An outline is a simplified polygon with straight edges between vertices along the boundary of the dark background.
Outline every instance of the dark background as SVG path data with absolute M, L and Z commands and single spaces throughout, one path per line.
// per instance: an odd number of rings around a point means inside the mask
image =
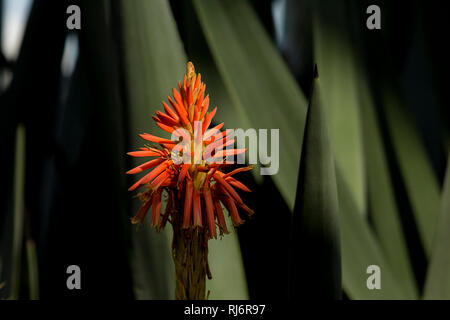
M 26 127 L 25 238 L 36 242 L 39 271 L 40 298 L 134 298 L 129 256 L 131 249 L 130 233 L 134 231 L 128 220 L 134 213 L 129 210 L 132 197 L 126 189 L 132 180 L 123 173 L 131 164 L 125 153 L 131 149 L 127 115 L 126 94 L 120 87 L 123 76 L 122 45 L 120 37 L 120 15 L 115 1 L 106 9 L 100 1 L 34 0 L 18 58 L 9 62 L 1 55 L 0 70 L 12 72 L 13 78 L 8 86 L 0 89 L 0 131 L 1 155 L 0 230 L 13 231 L 6 229 L 13 180 L 15 131 L 20 122 Z M 442 184 L 445 171 L 450 113 L 447 91 L 448 49 L 448 11 L 444 10 L 444 1 L 391 1 L 342 1 L 349 23 L 349 32 L 355 46 L 360 48 L 364 62 L 369 69 L 374 93 L 380 81 L 391 81 L 406 100 L 417 124 L 436 175 Z M 243 182 L 254 191 L 244 199 L 257 214 L 250 222 L 243 225 L 238 232 L 251 299 L 288 299 L 288 260 L 291 218 L 290 212 L 269 176 L 257 185 L 251 174 L 242 174 Z M 311 29 L 303 1 L 286 0 L 285 33 L 283 44 L 276 40 L 270 0 L 252 0 L 252 5 L 304 92 L 309 92 L 314 62 L 312 58 Z M 205 59 L 212 58 L 190 1 L 172 0 L 170 4 L 188 57 L 204 55 Z M 415 274 L 419 284 L 423 285 L 427 264 L 414 222 L 405 214 L 402 218 Z M 386 127 L 382 124 L 389 162 L 399 206 L 404 213 L 411 210 L 389 141 Z M 60 67 L 66 36 L 78 36 L 79 52 L 74 72 L 68 77 L 62 76 Z M 371 4 L 378 4 L 382 9 L 382 31 L 371 31 L 364 28 L 366 19 L 365 8 Z M 82 30 L 70 33 L 66 27 L 66 7 L 72 4 L 80 5 L 82 13 Z M 72 264 L 80 265 L 82 272 L 82 290 L 66 290 L 66 267 Z M 23 278 L 20 298 L 29 299 L 26 274 L 22 273 Z M 8 260 L 3 260 L 2 279 L 8 276 Z M 5 255 L 9 243 L 3 242 L 1 248 Z M 266 278 L 267 270 L 279 276 Z M 108 18 L 115 22 L 107 25 Z M 272 199 L 263 203 L 259 199 Z M 270 229 L 271 237 L 265 236 Z M 273 218 L 276 213 L 276 228 Z

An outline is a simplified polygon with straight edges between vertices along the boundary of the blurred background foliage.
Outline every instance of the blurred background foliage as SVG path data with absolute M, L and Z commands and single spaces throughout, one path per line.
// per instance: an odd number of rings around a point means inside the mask
M 442 46 L 442 36 L 448 28 L 442 2 L 412 0 L 408 4 L 384 0 L 96 0 L 0 0 L 0 141 L 1 145 L 0 240 L 0 299 L 77 298 L 103 298 L 172 299 L 174 295 L 174 272 L 170 253 L 171 230 L 158 234 L 148 226 L 136 230 L 129 222 L 140 204 L 126 190 L 133 180 L 123 173 L 136 164 L 125 153 L 141 146 L 137 134 L 144 131 L 160 134 L 151 117 L 184 73 L 186 61 L 191 60 L 202 75 L 213 103 L 219 107 L 215 118 L 230 128 L 280 128 L 279 173 L 273 176 L 259 176 L 259 170 L 242 174 L 243 182 L 254 191 L 244 197 L 256 214 L 231 235 L 210 242 L 210 262 L 213 278 L 208 284 L 211 299 L 265 299 L 330 298 L 361 299 L 450 299 L 450 170 L 448 166 L 450 117 L 447 90 L 448 51 Z M 66 268 L 74 263 L 82 269 L 82 290 L 66 290 Z M 67 7 L 73 3 L 81 7 L 81 30 L 69 31 L 66 27 Z M 382 30 L 366 29 L 367 7 L 373 3 L 381 7 Z M 366 268 L 373 264 L 381 266 L 382 290 L 368 290 Z M 315 63 L 320 71 L 312 89 Z

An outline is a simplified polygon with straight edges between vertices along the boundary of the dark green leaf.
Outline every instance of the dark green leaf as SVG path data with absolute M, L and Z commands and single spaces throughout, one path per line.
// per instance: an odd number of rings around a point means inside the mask
M 435 245 L 428 271 L 425 285 L 424 294 L 424 299 L 450 299 L 450 216 L 450 153 L 449 155 L 447 165 L 447 171 L 441 198 L 441 210 L 439 218 L 438 228 L 436 236 Z
M 394 274 L 390 265 L 381 249 L 376 237 L 364 218 L 359 213 L 351 193 L 338 168 L 336 174 L 339 196 L 340 230 L 341 236 L 342 268 L 343 286 L 348 296 L 352 299 L 412 299 L 416 298 L 414 292 L 408 290 L 401 285 Z M 381 276 L 381 289 L 368 290 L 367 281 L 371 274 L 367 274 L 367 268 L 372 265 L 380 266 Z
M 39 282 L 38 265 L 36 247 L 34 240 L 28 239 L 25 244 L 26 246 L 26 256 L 27 266 L 28 280 L 29 294 L 30 300 L 39 300 Z
M 19 296 L 20 283 L 21 277 L 22 254 L 23 244 L 24 214 L 24 185 L 25 163 L 25 129 L 23 125 L 17 126 L 16 139 L 15 162 L 13 189 L 13 210 L 14 214 L 13 225 L 13 236 L 11 256 L 7 261 L 11 262 L 12 270 L 11 279 L 4 279 L 11 282 L 10 287 L 10 299 L 16 300 Z
M 290 277 L 290 290 L 291 298 L 302 297 L 308 299 L 340 299 L 342 294 L 339 225 L 338 220 L 339 208 L 334 163 L 330 142 L 328 125 L 325 111 L 322 105 L 319 80 L 316 76 L 313 85 L 312 94 L 306 121 L 296 200 L 293 220 L 293 248 L 292 257 L 293 265 Z
M 382 84 L 382 95 L 383 107 L 394 149 L 409 197 L 420 236 L 427 256 L 431 255 L 438 220 L 440 197 L 439 186 L 426 152 L 413 120 L 399 96 L 388 84 Z
M 368 87 L 367 79 L 363 73 L 364 68 L 361 65 L 358 69 L 358 78 L 359 100 L 361 108 L 362 123 L 364 138 L 364 147 L 367 177 L 368 190 L 368 203 L 372 220 L 382 249 L 386 256 L 398 281 L 409 291 L 417 296 L 417 289 L 405 239 L 397 206 L 393 184 L 390 174 L 380 129 L 374 103 Z
M 360 110 L 358 99 L 357 81 L 353 49 L 350 41 L 348 22 L 346 18 L 345 3 L 332 0 L 323 0 L 319 1 L 313 0 L 313 44 L 315 61 L 320 67 L 324 101 L 330 125 L 330 135 L 332 148 L 337 166 L 341 171 L 353 196 L 358 209 L 362 215 L 366 215 L 365 186 L 365 179 Z

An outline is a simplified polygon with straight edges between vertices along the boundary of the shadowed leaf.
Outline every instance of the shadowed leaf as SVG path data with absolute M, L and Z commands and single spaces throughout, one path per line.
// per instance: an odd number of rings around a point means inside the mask
M 409 197 L 418 229 L 426 255 L 429 257 L 432 251 L 434 238 L 437 226 L 439 209 L 440 198 L 439 186 L 423 145 L 410 114 L 407 112 L 406 107 L 396 92 L 385 83 L 382 87 L 382 95 L 383 107 L 394 149 Z
M 293 243 L 290 285 L 290 294 L 293 299 L 300 297 L 307 299 L 340 299 L 342 294 L 341 277 L 341 265 L 339 227 L 338 219 L 339 209 L 334 163 L 330 143 L 327 119 L 321 101 L 320 80 L 316 77 L 313 83 L 313 89 L 307 115 L 297 191 L 293 220 Z
M 336 175 L 339 195 L 340 231 L 341 236 L 342 268 L 343 287 L 350 299 L 414 299 L 415 297 L 413 292 L 407 290 L 398 282 L 396 277 L 393 273 L 390 265 L 380 247 L 376 237 L 363 217 L 360 215 L 345 181 L 337 168 Z M 370 275 L 367 272 L 367 268 L 372 265 L 379 266 L 381 271 L 381 289 L 368 290 L 367 281 Z
M 447 171 L 441 198 L 441 208 L 434 250 L 430 262 L 425 285 L 424 294 L 424 299 L 450 299 L 450 226 L 450 153 L 449 155 L 447 165 Z
M 361 107 L 362 123 L 364 139 L 364 149 L 367 175 L 368 193 L 368 205 L 370 210 L 370 214 L 382 249 L 391 265 L 397 279 L 409 291 L 417 296 L 417 289 L 405 239 L 397 206 L 393 184 L 390 174 L 382 138 L 381 130 L 378 122 L 378 118 L 366 78 L 362 71 L 361 65 L 358 72 L 359 103 Z
M 25 129 L 23 125 L 19 125 L 17 128 L 16 137 L 15 158 L 13 190 L 13 233 L 11 257 L 5 260 L 11 263 L 11 278 L 3 280 L 11 282 L 6 284 L 9 288 L 9 298 L 15 300 L 19 298 L 21 275 L 23 240 L 24 218 L 24 190 L 25 158 Z
M 26 254 L 27 268 L 28 278 L 29 294 L 30 300 L 39 300 L 39 295 L 38 264 L 37 257 L 36 246 L 34 241 L 29 238 L 26 242 Z
M 365 182 L 363 149 L 357 86 L 356 71 L 354 63 L 353 49 L 350 40 L 348 22 L 346 18 L 346 3 L 332 0 L 313 0 L 313 45 L 315 62 L 320 66 L 323 97 L 330 125 L 330 137 L 336 165 L 341 171 L 355 200 L 357 207 L 361 214 L 366 215 Z

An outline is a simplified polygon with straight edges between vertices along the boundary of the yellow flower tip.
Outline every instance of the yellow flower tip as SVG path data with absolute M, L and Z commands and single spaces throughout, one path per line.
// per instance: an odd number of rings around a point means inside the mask
M 131 219 L 131 222 L 134 226 L 134 224 L 138 224 L 138 228 L 142 223 L 142 220 L 138 218 L 134 217 Z
M 187 64 L 187 70 L 186 74 L 188 78 L 189 82 L 190 82 L 190 81 L 195 74 L 195 68 L 192 62 L 189 61 Z

